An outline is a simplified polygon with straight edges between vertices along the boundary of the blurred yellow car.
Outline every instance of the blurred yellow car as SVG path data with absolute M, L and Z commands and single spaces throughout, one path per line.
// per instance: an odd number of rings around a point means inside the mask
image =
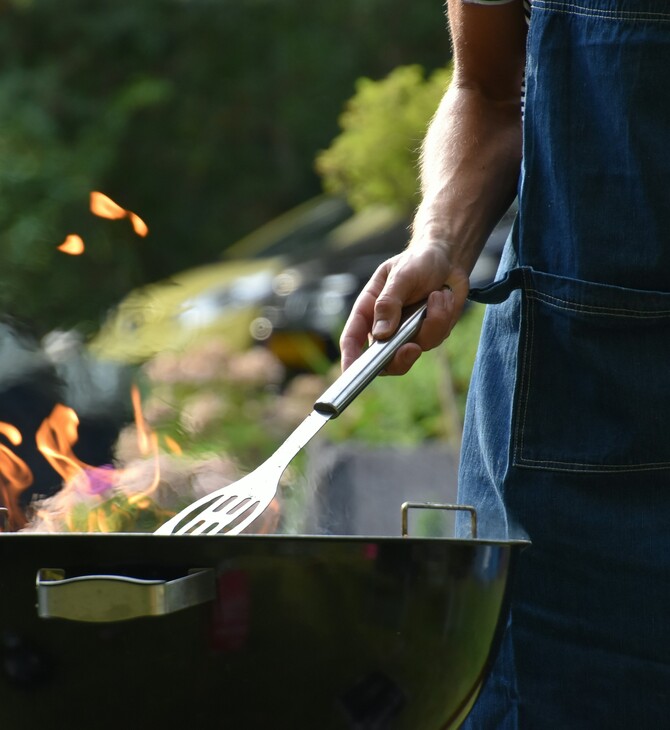
M 350 217 L 352 212 L 343 200 L 327 196 L 318 196 L 259 228 L 227 249 L 222 261 L 189 270 L 133 291 L 111 312 L 97 335 L 89 345 L 89 351 L 95 358 L 135 364 L 143 362 L 160 352 L 172 350 L 181 351 L 203 339 L 215 336 L 222 339 L 231 349 L 241 350 L 253 343 L 252 324 L 259 316 L 262 304 L 272 296 L 276 276 L 293 262 L 320 255 L 328 232 Z
M 257 306 L 270 292 L 274 276 L 281 268 L 281 260 L 275 258 L 208 265 L 181 273 L 165 281 L 143 287 L 130 293 L 109 317 L 88 349 L 97 359 L 114 360 L 126 363 L 140 363 L 163 351 L 173 350 L 181 351 L 200 340 L 215 335 L 224 339 L 231 349 L 238 350 L 247 347 L 251 341 L 250 326 L 257 314 Z

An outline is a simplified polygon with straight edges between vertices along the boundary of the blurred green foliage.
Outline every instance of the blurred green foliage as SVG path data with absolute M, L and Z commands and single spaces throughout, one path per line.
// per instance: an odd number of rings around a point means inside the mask
M 390 444 L 416 446 L 430 439 L 459 443 L 469 381 L 480 333 L 484 307 L 477 304 L 470 306 L 444 346 L 422 355 L 406 377 L 379 377 L 337 418 L 330 422 L 323 434 L 330 442 L 343 442 L 353 440 L 372 446 Z M 260 378 L 248 382 L 232 381 L 225 376 L 208 383 L 175 382 L 166 387 L 150 380 L 146 383 L 147 393 L 169 405 L 161 427 L 191 455 L 214 453 L 231 453 L 249 469 L 267 459 L 291 431 L 311 410 L 313 402 L 340 371 L 336 364 L 328 377 L 314 375 L 310 393 L 299 397 L 292 388 L 282 390 Z M 201 401 L 221 399 L 215 415 L 195 433 L 184 428 L 195 398 Z M 234 355 L 245 359 L 248 355 Z
M 349 101 L 339 121 L 342 131 L 329 148 L 317 157 L 317 168 L 323 178 L 325 189 L 332 193 L 342 195 L 358 210 L 374 204 L 386 204 L 404 213 L 412 213 L 419 199 L 418 168 L 421 143 L 428 125 L 451 78 L 451 67 L 437 70 L 427 77 L 421 66 L 410 65 L 396 68 L 384 79 L 378 82 L 364 77 L 357 82 L 356 93 Z
M 327 375 L 303 375 L 282 386 L 282 367 L 268 351 L 260 348 L 242 353 L 227 352 L 216 356 L 217 340 L 180 355 L 161 354 L 145 365 L 142 376 L 145 416 L 161 435 L 174 439 L 189 457 L 204 459 L 213 454 L 230 456 L 246 472 L 266 460 L 312 409 L 315 400 L 339 374 L 339 365 L 335 364 Z M 337 418 L 330 421 L 320 437 L 334 443 L 354 441 L 371 446 L 394 444 L 411 447 L 434 439 L 458 446 L 471 370 L 477 346 L 484 309 L 483 305 L 473 304 L 467 310 L 443 347 L 423 354 L 407 375 L 402 377 L 379 377 Z M 206 368 L 213 357 L 217 367 Z M 301 465 L 304 454 L 293 463 Z
M 440 3 L 407 3 L 396 0 L 339 0 L 335 3 L 306 3 L 301 0 L 151 0 L 89 3 L 82 0 L 8 0 L 0 8 L 0 311 L 26 321 L 39 335 L 53 328 L 77 325 L 89 332 L 97 327 L 106 309 L 134 287 L 216 259 L 238 237 L 321 190 L 313 159 L 337 133 L 337 118 L 358 77 L 381 78 L 397 66 L 417 63 L 431 70 L 443 66 L 450 50 Z M 137 238 L 126 220 L 109 221 L 94 217 L 88 210 L 88 193 L 99 189 L 146 220 L 151 232 L 146 239 Z M 76 258 L 60 253 L 56 247 L 73 232 L 86 242 L 86 255 Z

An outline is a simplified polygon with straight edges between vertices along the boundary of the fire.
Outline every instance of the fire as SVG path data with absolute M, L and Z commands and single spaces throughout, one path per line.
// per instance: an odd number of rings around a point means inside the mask
M 75 450 L 79 437 L 79 419 L 74 409 L 58 403 L 37 429 L 35 443 L 39 452 L 62 478 L 62 488 L 52 496 L 30 504 L 28 517 L 23 511 L 20 498 L 23 492 L 33 484 L 33 475 L 30 468 L 14 450 L 23 443 L 23 436 L 13 424 L 0 422 L 0 503 L 8 512 L 9 518 L 4 529 L 40 532 L 81 532 L 152 531 L 185 505 L 184 501 L 230 483 L 240 473 L 232 461 L 221 457 L 197 461 L 175 459 L 165 453 L 159 454 L 159 438 L 143 416 L 139 388 L 132 386 L 131 399 L 134 411 L 136 450 L 140 456 L 133 456 L 121 465 L 94 466 L 87 464 L 76 455 Z M 275 499 L 262 516 L 246 532 L 269 533 L 275 530 L 280 518 L 280 502 Z M 175 439 L 165 436 L 161 439 L 166 450 L 179 457 L 183 452 Z
M 129 498 L 129 502 L 140 506 L 147 496 L 157 488 L 160 480 L 160 472 L 158 460 L 158 444 L 157 437 L 154 431 L 148 427 L 144 418 L 141 407 L 141 400 L 139 390 L 134 384 L 131 390 L 131 396 L 134 412 L 135 421 L 137 428 L 137 435 L 140 452 L 143 456 L 153 454 L 155 467 L 153 480 L 145 491 L 136 494 Z
M 132 212 L 128 212 L 128 216 L 135 233 L 141 237 L 146 237 L 149 231 L 147 226 L 145 222 L 136 214 Z
M 84 243 L 81 237 L 75 234 L 70 234 L 60 246 L 58 246 L 58 250 L 64 253 L 75 256 L 80 255 L 84 252 L 85 248 Z
M 0 442 L 0 495 L 5 506 L 9 512 L 9 521 L 8 526 L 10 530 L 20 529 L 25 523 L 25 517 L 19 506 L 19 498 L 21 493 L 33 483 L 33 476 L 29 467 L 11 450 Z M 19 446 L 22 442 L 22 434 L 12 425 L 0 421 L 0 433 L 14 446 Z
M 139 390 L 134 384 L 131 389 L 131 400 L 133 407 L 135 421 L 137 428 L 137 432 L 138 446 L 142 455 L 145 456 L 149 453 L 152 445 L 152 431 L 147 425 L 145 421 L 141 406 L 141 398 Z
M 78 417 L 72 409 L 61 404 L 57 404 L 50 415 L 43 421 L 36 434 L 36 441 L 38 448 L 56 472 L 68 482 L 85 473 L 87 465 L 80 461 L 72 451 L 72 446 L 78 441 Z
M 127 479 L 126 470 L 109 466 L 92 466 L 79 459 L 73 450 L 78 440 L 79 418 L 74 410 L 58 403 L 36 431 L 35 441 L 38 450 L 64 481 L 60 494 L 64 503 L 81 501 L 94 504 L 103 499 L 103 505 L 88 514 L 88 531 L 111 531 L 110 517 L 116 516 L 125 509 L 118 504 L 104 504 L 104 499 Z M 160 483 L 158 439 L 143 417 L 139 391 L 134 385 L 131 392 L 140 453 L 154 465 L 148 472 L 144 471 L 145 484 L 138 484 L 136 479 L 132 480 L 133 486 L 124 497 L 128 508 L 143 509 L 151 505 L 151 495 Z M 20 494 L 33 483 L 33 474 L 23 460 L 8 446 L 0 442 L 0 502 L 9 512 L 8 529 L 18 530 L 26 525 L 26 517 L 19 503 Z M 0 434 L 14 447 L 21 445 L 24 437 L 13 424 L 0 422 Z M 53 518 L 45 512 L 38 515 L 49 529 Z M 68 528 L 74 532 L 73 516 L 69 515 L 64 518 Z M 168 446 L 175 454 L 180 451 L 178 444 L 172 440 Z
M 93 214 L 101 217 L 114 220 L 126 217 L 127 211 L 116 203 L 110 198 L 102 193 L 94 191 L 90 193 L 90 209 Z
M 93 214 L 106 219 L 116 220 L 128 218 L 136 234 L 142 237 L 146 237 L 149 231 L 148 226 L 136 213 L 123 208 L 107 196 L 100 192 L 92 191 L 90 195 L 90 209 Z M 76 234 L 69 234 L 63 243 L 57 247 L 58 250 L 69 255 L 76 256 L 83 254 L 85 250 L 85 245 L 82 238 Z
M 149 231 L 145 222 L 135 213 L 123 208 L 103 193 L 93 190 L 90 194 L 90 209 L 93 214 L 107 219 L 116 220 L 128 217 L 136 234 L 142 237 L 146 237 Z
M 165 444 L 169 451 L 178 456 L 182 455 L 183 451 L 181 447 L 177 441 L 169 436 L 164 436 L 164 440 Z

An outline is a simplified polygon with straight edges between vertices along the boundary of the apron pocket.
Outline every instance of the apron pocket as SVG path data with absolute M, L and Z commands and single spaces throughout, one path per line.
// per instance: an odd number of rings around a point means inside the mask
M 523 268 L 515 271 L 509 279 L 522 290 L 522 314 L 512 436 L 512 463 L 519 467 L 564 471 L 593 472 L 645 471 L 670 468 L 670 435 L 664 429 L 670 407 L 670 380 L 664 368 L 670 357 L 670 294 L 629 289 L 558 277 Z

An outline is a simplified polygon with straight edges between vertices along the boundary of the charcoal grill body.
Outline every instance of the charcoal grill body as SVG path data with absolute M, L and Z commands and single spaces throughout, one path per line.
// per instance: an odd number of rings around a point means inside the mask
M 51 726 L 60 717 L 70 730 L 180 727 L 280 728 L 336 730 L 429 730 L 458 727 L 478 693 L 495 652 L 506 609 L 506 595 L 520 544 L 446 539 L 255 536 L 50 535 L 0 533 L 0 694 L 4 727 L 14 729 Z M 59 575 L 66 580 L 86 576 L 115 576 L 149 582 L 148 587 L 182 579 L 196 569 L 203 592 L 191 607 L 157 606 L 150 595 L 146 615 L 123 620 L 39 616 L 64 610 Z M 46 598 L 37 594 L 36 579 L 41 570 Z M 97 598 L 76 598 L 83 613 Z

